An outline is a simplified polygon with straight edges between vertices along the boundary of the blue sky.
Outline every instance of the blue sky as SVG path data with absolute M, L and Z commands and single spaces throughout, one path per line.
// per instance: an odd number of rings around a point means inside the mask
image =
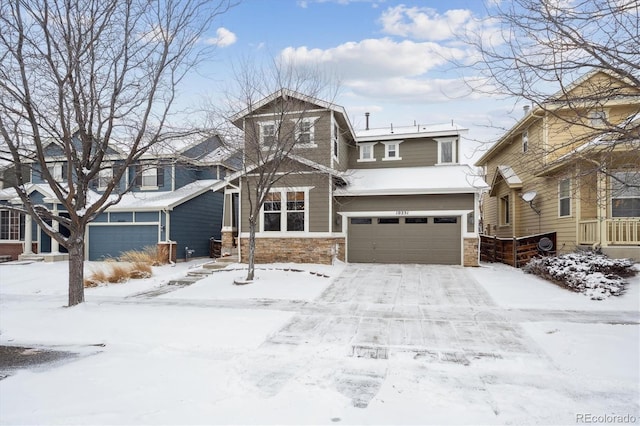
M 276 57 L 284 56 L 300 63 L 313 63 L 340 77 L 340 91 L 335 102 L 344 106 L 355 128 L 364 127 L 364 112 L 371 112 L 371 127 L 399 126 L 403 125 L 455 122 L 470 129 L 465 149 L 470 153 L 475 146 L 471 140 L 493 141 L 500 132 L 491 126 L 508 127 L 522 115 L 521 105 L 514 106 L 514 102 L 471 93 L 461 80 L 461 76 L 473 77 L 470 70 L 453 66 L 443 58 L 453 58 L 463 62 L 473 53 L 452 34 L 478 25 L 478 19 L 485 17 L 492 4 L 478 0 L 421 0 L 244 0 L 240 4 L 218 18 L 213 27 L 209 42 L 217 44 L 215 59 L 204 66 L 201 72 L 212 79 L 206 82 L 207 90 L 202 89 L 202 81 L 198 82 L 197 93 L 209 96 L 215 104 L 219 92 L 226 84 L 232 64 L 248 56 Z

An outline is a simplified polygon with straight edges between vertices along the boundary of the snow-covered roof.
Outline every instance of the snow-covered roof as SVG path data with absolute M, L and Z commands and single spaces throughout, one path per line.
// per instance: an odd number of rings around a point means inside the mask
M 51 189 L 48 184 L 39 184 L 27 183 L 25 185 L 26 193 L 30 194 L 35 191 L 36 191 L 43 195 L 45 202 L 48 202 L 48 200 L 52 200 L 55 198 Z M 17 193 L 14 188 L 8 188 L 0 190 L 0 201 L 7 201 L 11 203 L 22 203 Z
M 162 209 L 166 209 L 171 210 L 175 207 L 207 191 L 220 189 L 225 186 L 225 181 L 212 179 L 210 180 L 199 180 L 177 189 L 173 191 L 147 192 L 130 192 L 124 195 L 118 204 L 111 206 L 106 210 L 110 212 L 119 211 L 156 211 Z
M 478 192 L 489 187 L 468 165 L 445 165 L 441 166 L 391 168 L 361 169 L 351 169 L 344 173 L 343 177 L 347 183 L 346 187 L 335 190 L 334 194 L 338 196 L 387 195 L 459 193 Z
M 375 140 L 398 139 L 399 137 L 406 138 L 431 137 L 458 135 L 468 132 L 469 130 L 452 122 L 448 123 L 406 126 L 398 127 L 393 126 L 382 128 L 377 128 L 365 130 L 360 130 L 356 131 L 356 138 L 358 142 Z

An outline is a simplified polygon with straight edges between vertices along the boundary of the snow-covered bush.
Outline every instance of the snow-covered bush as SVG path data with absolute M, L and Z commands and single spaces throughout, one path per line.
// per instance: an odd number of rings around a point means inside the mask
M 587 251 L 554 256 L 533 259 L 523 268 L 524 272 L 534 274 L 574 291 L 583 293 L 594 300 L 601 300 L 613 295 L 617 296 L 623 293 L 627 283 L 624 278 L 634 276 L 637 272 L 633 267 L 633 262 L 629 259 L 612 259 L 604 255 Z

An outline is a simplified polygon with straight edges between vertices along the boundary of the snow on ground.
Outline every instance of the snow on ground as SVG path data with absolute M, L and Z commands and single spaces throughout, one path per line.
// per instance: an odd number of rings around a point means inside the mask
M 580 293 L 570 291 L 534 275 L 524 273 L 521 269 L 517 269 L 501 263 L 482 263 L 480 268 L 469 268 L 470 274 L 487 290 L 498 305 L 505 308 L 586 310 L 590 311 L 609 310 L 621 310 L 640 311 L 640 274 L 628 279 L 629 284 L 625 293 L 622 297 L 612 296 L 605 300 L 595 301 Z M 640 270 L 640 264 L 634 267 Z
M 638 324 L 610 324 L 597 320 L 602 311 L 639 311 L 640 280 L 634 278 L 626 295 L 596 302 L 504 265 L 486 264 L 479 268 L 393 266 L 388 268 L 282 264 L 260 266 L 255 283 L 236 287 L 232 279 L 243 278 L 244 270 L 221 271 L 184 288 L 166 286 L 169 280 L 179 278 L 205 261 L 196 261 L 155 268 L 153 278 L 86 289 L 86 304 L 66 309 L 67 263 L 16 265 L 0 264 L 0 345 L 31 346 L 68 350 L 80 356 L 36 368 L 15 371 L 0 382 L 0 424 L 575 424 L 577 413 L 634 415 L 640 422 Z M 437 344 L 422 343 L 422 352 L 397 352 L 384 359 L 357 358 L 349 352 L 352 332 L 360 338 L 411 340 L 416 325 Z M 509 322 L 509 313 L 521 308 L 543 312 L 548 309 L 592 312 L 595 323 L 535 321 Z M 417 287 L 404 282 L 422 276 L 433 291 L 421 294 L 433 305 L 417 307 L 407 296 L 394 298 L 394 291 L 414 291 Z M 452 300 L 477 300 L 446 293 L 447 287 L 456 292 L 485 288 L 494 303 L 467 305 Z M 349 291 L 349 283 L 360 280 L 348 296 L 383 302 L 324 302 L 341 298 L 329 289 L 342 271 L 340 291 Z M 388 296 L 407 319 L 389 319 L 394 306 L 384 302 Z M 466 277 L 468 286 L 452 285 L 451 277 Z M 155 297 L 147 294 L 160 290 L 173 290 Z M 467 344 L 487 351 L 464 350 Z M 413 318 L 411 312 L 430 314 Z M 87 269 L 102 266 L 88 262 Z M 467 311 L 479 315 L 463 317 Z M 276 298 L 274 306 L 264 303 Z

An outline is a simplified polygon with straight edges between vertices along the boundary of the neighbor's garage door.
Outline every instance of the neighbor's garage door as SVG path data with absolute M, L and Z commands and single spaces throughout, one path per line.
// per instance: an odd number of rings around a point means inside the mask
M 122 252 L 130 250 L 140 250 L 147 246 L 156 246 L 158 239 L 158 229 L 157 225 L 99 226 L 101 225 L 91 225 L 89 228 L 89 260 L 102 260 L 110 257 L 114 258 L 119 256 Z
M 461 264 L 461 222 L 459 217 L 424 217 L 404 218 L 392 217 L 350 218 L 348 226 L 348 261 L 364 263 L 409 263 L 432 264 Z

